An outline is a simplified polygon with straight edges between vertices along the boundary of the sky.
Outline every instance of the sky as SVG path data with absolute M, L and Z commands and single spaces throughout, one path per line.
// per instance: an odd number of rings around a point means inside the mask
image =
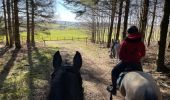
M 65 21 L 76 22 L 79 21 L 75 19 L 76 15 L 70 11 L 70 10 L 66 8 L 62 5 L 63 1 L 64 0 L 57 0 L 56 10 L 55 15 L 56 15 L 56 19 L 59 21 Z

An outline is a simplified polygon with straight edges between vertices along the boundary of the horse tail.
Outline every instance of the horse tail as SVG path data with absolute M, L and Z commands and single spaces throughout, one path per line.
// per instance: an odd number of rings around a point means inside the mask
M 158 100 L 158 96 L 157 96 L 156 92 L 149 88 L 149 89 L 146 90 L 144 94 L 144 100 Z

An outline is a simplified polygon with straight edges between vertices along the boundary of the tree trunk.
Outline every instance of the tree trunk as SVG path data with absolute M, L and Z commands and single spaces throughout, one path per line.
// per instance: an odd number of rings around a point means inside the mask
M 96 16 L 96 43 L 99 43 L 99 27 L 98 29 L 99 25 L 98 20 L 99 22 L 98 18 L 100 18 Z
M 3 4 L 4 16 L 5 29 L 6 41 L 6 46 L 9 46 L 9 40 L 8 36 L 9 36 L 7 29 L 7 25 L 6 12 L 6 8 L 5 1 L 7 0 L 3 0 Z
M 167 69 L 164 64 L 165 55 L 166 41 L 168 30 L 169 19 L 170 13 L 170 5 L 169 7 L 170 3 L 170 0 L 165 0 L 164 9 L 164 13 L 160 28 L 160 34 L 159 49 L 158 55 L 157 66 L 157 71 L 167 71 Z
M 14 35 L 15 31 L 15 26 L 14 28 L 15 24 L 14 18 L 15 20 L 14 11 L 14 0 L 11 0 L 11 5 L 12 17 L 12 34 L 13 32 L 12 40 L 15 41 L 14 39 L 15 33 Z
M 100 17 L 97 17 L 97 26 L 96 24 L 97 28 L 96 26 L 97 32 L 97 41 L 99 44 L 100 40 Z
M 94 14 L 95 12 L 93 7 L 92 11 L 92 15 L 93 13 L 92 18 L 92 37 L 91 42 L 94 43 L 95 43 L 95 15 Z
M 169 41 L 168 48 L 170 48 L 170 32 L 169 30 L 168 41 Z
M 108 39 L 107 47 L 110 48 L 111 41 L 113 28 L 114 17 L 112 13 L 111 20 L 111 22 L 109 30 Z
M 170 31 L 169 34 L 169 40 L 168 38 L 169 43 L 168 48 L 170 48 Z
M 150 42 L 153 31 L 154 24 L 156 11 L 157 0 L 155 0 L 154 5 L 153 13 L 152 20 L 151 28 L 150 33 L 148 39 L 148 48 L 150 46 Z
M 119 38 L 120 30 L 121 22 L 122 12 L 123 4 L 123 0 L 120 0 L 119 10 L 118 21 L 117 31 L 116 36 L 116 40 L 120 39 Z
M 102 43 L 104 43 L 105 37 L 104 39 L 105 34 L 105 30 L 106 30 L 104 21 L 105 23 L 106 21 L 106 19 L 104 18 L 102 18 L 102 33 L 101 31 L 102 35 L 102 38 L 101 36 L 102 40 Z
M 127 24 L 128 20 L 129 10 L 130 0 L 126 0 L 125 12 L 124 21 L 123 35 L 123 40 L 126 36 L 126 34 L 125 33 L 127 29 Z
M 18 11 L 18 0 L 14 0 L 14 7 L 15 21 L 15 45 L 16 49 L 20 49 L 21 48 L 20 39 L 19 28 L 19 24 Z
M 27 45 L 30 45 L 30 27 L 29 14 L 29 5 L 28 0 L 26 0 L 26 10 L 27 22 Z
M 34 33 L 35 26 L 34 19 L 34 10 L 35 12 L 34 6 L 35 8 L 34 0 L 31 0 L 32 10 L 32 17 L 31 30 L 31 41 L 33 46 L 35 46 L 35 42 Z
M 139 32 L 143 34 L 143 39 L 142 39 L 144 42 L 146 28 L 147 22 L 148 13 L 149 5 L 149 0 L 144 0 L 143 2 L 143 6 L 141 10 L 141 12 L 140 16 L 141 14 L 140 19 Z
M 10 46 L 10 48 L 13 47 L 13 39 L 12 41 L 13 38 L 11 26 L 11 11 L 10 7 L 11 9 L 10 5 L 11 7 L 10 2 L 12 0 L 7 0 L 6 5 L 7 3 L 7 8 L 8 22 L 8 30 L 10 42 L 9 48 Z
M 115 15 L 116 7 L 117 0 L 112 0 L 112 5 L 111 18 L 111 22 L 109 31 L 107 44 L 107 48 L 110 48 L 111 41 L 113 29 L 113 24 Z

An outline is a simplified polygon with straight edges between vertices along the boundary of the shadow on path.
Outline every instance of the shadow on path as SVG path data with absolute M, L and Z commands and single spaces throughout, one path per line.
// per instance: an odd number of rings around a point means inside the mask
M 29 71 L 29 75 L 28 82 L 30 91 L 29 96 L 28 95 L 29 100 L 33 100 L 33 90 L 32 92 L 33 86 L 33 78 L 31 77 L 33 64 L 32 57 L 32 50 L 31 46 L 29 46 L 27 47 L 28 51 L 27 53 L 28 59 L 29 69 L 28 67 Z
M 48 93 L 47 94 L 48 90 L 48 84 L 50 80 L 50 74 L 52 70 L 51 63 L 51 58 L 52 56 L 51 57 L 47 55 L 54 55 L 53 54 L 54 51 L 50 48 L 43 48 L 31 47 L 33 48 L 28 48 L 28 55 L 29 71 L 29 80 L 28 82 L 30 91 L 29 96 L 29 100 L 45 100 Z
M 10 60 L 6 63 L 7 64 L 3 66 L 3 69 L 0 73 L 0 90 L 2 87 L 3 83 L 8 75 L 10 71 L 10 69 L 13 67 L 14 63 L 15 59 L 16 60 L 18 53 L 20 50 L 21 49 L 14 49 L 16 50 L 12 51 L 12 54 Z
M 9 48 L 5 46 L 5 47 L 0 48 L 0 57 L 2 57 L 9 49 Z

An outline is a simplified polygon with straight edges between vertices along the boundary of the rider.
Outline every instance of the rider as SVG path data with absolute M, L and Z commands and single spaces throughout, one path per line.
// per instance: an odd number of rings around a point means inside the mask
M 111 91 L 113 95 L 116 95 L 116 81 L 119 76 L 120 73 L 124 71 L 143 71 L 141 63 L 141 61 L 140 61 L 143 56 L 145 56 L 145 46 L 143 42 L 142 41 L 142 33 L 141 35 L 138 31 L 138 28 L 136 26 L 132 26 L 127 30 L 128 36 L 122 41 L 119 54 L 119 59 L 120 57 L 121 62 L 119 63 L 113 68 L 112 73 L 112 82 L 113 88 L 112 86 L 112 91 Z

